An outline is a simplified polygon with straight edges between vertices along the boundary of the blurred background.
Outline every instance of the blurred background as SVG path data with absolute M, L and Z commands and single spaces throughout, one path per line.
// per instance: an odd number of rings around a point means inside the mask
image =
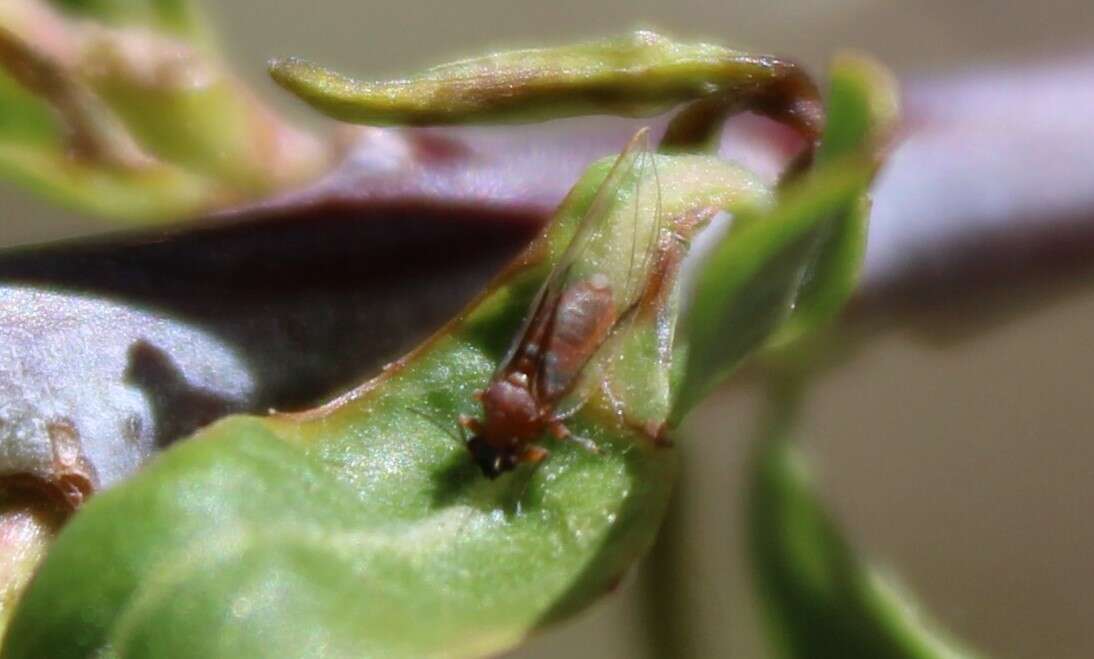
M 825 495 L 858 547 L 895 572 L 943 627 L 993 657 L 1077 659 L 1094 656 L 1094 525 L 1089 518 L 1094 500 L 1094 398 L 1090 381 L 1094 371 L 1094 286 L 972 334 L 934 326 L 930 335 L 892 330 L 871 338 L 824 380 L 809 404 L 807 447 Z M 383 77 L 496 46 L 559 42 L 647 25 L 686 38 L 705 38 L 795 58 L 820 75 L 832 53 L 848 47 L 870 52 L 908 81 L 1059 58 L 1094 49 L 1094 10 L 1086 0 L 1043 0 L 1037 3 L 868 0 L 631 2 L 471 0 L 457 2 L 265 0 L 261 3 L 205 2 L 236 67 L 270 100 L 304 122 L 323 121 L 265 80 L 265 61 L 272 56 L 299 55 L 363 77 Z M 684 588 L 694 636 L 680 656 L 765 656 L 743 549 L 741 498 L 748 441 L 755 427 L 754 399 L 744 388 L 732 388 L 710 399 L 687 424 L 681 499 L 684 554 L 671 568 Z M 574 622 L 536 638 L 512 657 L 640 657 L 646 642 L 638 600 L 639 584 L 634 575 L 615 594 Z M 109 226 L 31 199 L 7 184 L 0 184 L 4 246 L 103 231 Z

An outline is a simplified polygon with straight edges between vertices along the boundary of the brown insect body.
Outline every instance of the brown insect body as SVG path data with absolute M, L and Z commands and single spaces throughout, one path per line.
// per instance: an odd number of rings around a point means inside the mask
M 603 278 L 595 276 L 589 280 L 577 282 L 562 293 L 553 308 L 540 307 L 518 345 L 513 358 L 496 375 L 486 389 L 477 396 L 483 407 L 483 422 L 464 418 L 461 423 L 475 433 L 467 446 L 486 476 L 493 478 L 523 462 L 537 462 L 546 457 L 546 451 L 530 444 L 548 430 L 561 439 L 570 435 L 563 423 L 566 414 L 557 414 L 556 404 L 571 391 L 584 367 L 608 337 L 616 322 L 616 311 L 611 290 Z
M 596 240 L 616 240 L 618 236 L 607 223 L 623 182 L 641 185 L 647 162 L 646 131 L 640 131 L 621 155 L 596 196 L 570 244 L 537 297 L 527 323 L 485 389 L 475 395 L 483 407 L 482 421 L 461 416 L 460 425 L 474 433 L 466 446 L 486 477 L 494 478 L 520 464 L 539 462 L 548 456 L 547 451 L 533 443 L 547 431 L 559 439 L 570 438 L 596 451 L 590 441 L 573 437 L 562 422 L 580 408 L 586 388 L 577 386 L 586 368 L 638 300 L 642 276 L 635 277 L 631 270 L 614 280 L 604 272 L 578 276 L 579 264 L 588 272 L 590 264 L 583 261 L 589 244 Z M 632 269 L 635 264 L 634 253 L 643 254 L 638 265 L 648 269 L 660 229 L 656 226 L 648 234 L 649 244 L 632 244 Z M 571 409 L 559 409 L 573 397 Z M 637 242 L 637 229 L 628 234 Z

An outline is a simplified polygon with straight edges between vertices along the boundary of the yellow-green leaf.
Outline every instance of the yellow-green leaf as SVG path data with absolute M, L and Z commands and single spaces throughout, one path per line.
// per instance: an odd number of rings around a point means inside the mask
M 396 124 L 436 124 L 537 121 L 561 117 L 597 114 L 652 116 L 685 102 L 710 97 L 726 97 L 730 102 L 782 90 L 780 85 L 788 81 L 809 80 L 793 63 L 771 56 L 754 54 L 710 44 L 677 42 L 650 31 L 639 31 L 623 37 L 566 46 L 507 51 L 438 66 L 407 78 L 373 82 L 360 81 L 306 61 L 293 58 L 271 61 L 270 70 L 274 79 L 317 109 L 340 120 L 377 125 Z M 811 83 L 802 82 L 787 93 L 811 88 Z
M 856 555 L 816 495 L 803 458 L 789 434 L 784 417 L 774 423 L 759 445 L 749 503 L 749 522 L 752 559 L 771 637 L 779 655 L 788 659 L 970 659 L 975 656 L 949 641 L 920 613 L 910 599 L 890 579 Z
M 529 465 L 489 481 L 454 435 L 458 415 L 480 413 L 472 392 L 487 383 L 517 332 L 542 282 L 560 257 L 609 169 L 601 162 L 580 181 L 546 232 L 488 292 L 429 342 L 358 391 L 313 412 L 295 416 L 228 418 L 171 449 L 130 481 L 93 498 L 62 532 L 15 615 L 3 647 L 3 657 L 126 657 L 477 656 L 507 649 L 534 631 L 575 613 L 609 590 L 652 541 L 670 492 L 675 454 L 630 420 L 627 406 L 621 419 L 602 396 L 594 396 L 566 425 L 600 447 L 595 455 L 571 443 L 542 439 L 552 456 L 534 470 Z M 766 201 L 769 192 L 741 169 L 708 156 L 658 156 L 645 184 L 660 180 L 664 225 L 687 238 L 695 211 Z M 621 244 L 592 252 L 608 271 L 631 259 L 628 236 L 609 232 L 602 239 Z M 646 360 L 647 369 L 629 367 L 625 373 L 659 379 L 667 365 L 623 343 L 619 360 Z M 647 226 L 658 215 L 626 203 L 633 190 L 621 189 L 610 211 Z M 650 317 L 643 314 L 619 331 L 650 332 Z

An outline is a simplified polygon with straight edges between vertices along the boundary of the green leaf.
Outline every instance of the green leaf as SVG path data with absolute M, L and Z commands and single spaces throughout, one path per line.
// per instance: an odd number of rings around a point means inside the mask
M 195 2 L 188 0 L 50 0 L 51 3 L 69 12 L 92 18 L 107 24 L 123 26 L 140 25 L 180 36 L 204 40 L 208 38 L 208 27 L 200 9 Z
M 134 171 L 119 171 L 90 166 L 57 153 L 4 144 L 0 148 L 0 175 L 47 199 L 120 222 L 140 224 L 170 220 L 179 216 L 209 210 L 237 197 L 204 178 L 173 167 L 153 166 Z
M 828 324 L 837 315 L 854 290 L 866 249 L 870 206 L 867 181 L 857 198 L 849 202 L 838 218 L 828 224 L 817 244 L 796 297 L 792 314 L 772 341 L 774 346 L 782 346 Z M 876 158 L 897 121 L 899 102 L 896 82 L 883 66 L 863 56 L 845 54 L 838 57 L 831 68 L 827 126 L 816 160 L 820 166 L 857 153 L 872 154 Z
M 281 121 L 225 70 L 189 2 L 63 2 L 59 12 L 43 1 L 0 4 L 0 174 L 50 199 L 116 220 L 146 222 L 196 214 L 258 196 L 316 174 L 326 161 L 325 146 Z
M 898 590 L 895 583 L 856 555 L 816 496 L 802 456 L 789 436 L 785 414 L 772 427 L 760 443 L 750 497 L 751 551 L 771 637 L 782 657 L 793 659 L 961 659 L 975 656 L 951 643 L 922 618 L 909 598 Z
M 68 153 L 66 130 L 51 106 L 0 70 L 0 174 L 51 200 L 123 221 L 194 211 L 213 206 L 232 195 L 211 181 L 173 166 L 152 162 L 136 168 L 101 166 L 81 158 L 74 158 Z
M 48 104 L 25 89 L 0 69 L 0 117 L 0 144 L 54 148 L 58 145 L 59 127 L 55 117 Z
M 535 630 L 573 614 L 610 589 L 651 542 L 670 494 L 675 452 L 658 445 L 625 410 L 621 419 L 602 396 L 593 397 L 567 424 L 576 434 L 595 440 L 601 452 L 595 455 L 569 442 L 544 441 L 552 456 L 536 469 L 527 466 L 493 480 L 486 479 L 450 433 L 458 415 L 479 412 L 472 393 L 490 379 L 545 278 L 569 241 L 609 168 L 601 162 L 582 179 L 545 233 L 485 295 L 429 342 L 356 392 L 310 413 L 266 418 L 230 417 L 169 450 L 133 479 L 94 498 L 64 529 L 13 619 L 3 650 L 3 657 L 127 657 L 476 656 L 506 650 Z M 687 238 L 695 211 L 767 202 L 769 192 L 741 169 L 709 157 L 657 155 L 664 223 Z M 657 215 L 627 203 L 634 194 L 621 189 L 611 211 L 647 226 Z M 622 244 L 598 251 L 598 265 L 611 270 L 632 257 Z M 659 328 L 643 312 L 624 331 L 642 333 Z M 661 378 L 666 364 L 647 361 L 646 377 Z M 625 342 L 619 360 L 647 359 L 643 350 L 631 352 Z
M 316 108 L 339 120 L 377 125 L 539 121 L 552 118 L 596 114 L 653 116 L 686 101 L 715 96 L 734 100 L 777 89 L 784 80 L 808 80 L 793 64 L 768 56 L 752 54 L 715 45 L 679 43 L 649 31 L 639 31 L 623 37 L 560 47 L 507 51 L 438 66 L 410 78 L 372 82 L 359 81 L 311 63 L 293 58 L 271 61 L 270 70 L 274 80 Z M 793 91 L 812 87 L 804 82 Z
M 731 234 L 718 245 L 703 265 L 697 279 L 691 304 L 683 323 L 682 334 L 686 341 L 686 361 L 669 424 L 676 425 L 690 409 L 731 372 L 749 354 L 766 340 L 787 317 L 821 233 L 831 221 L 856 200 L 871 179 L 873 166 L 856 159 L 831 164 L 819 170 L 787 192 L 773 210 L 763 213 L 745 210 L 737 213 Z
M 822 163 L 841 158 L 853 153 L 865 151 L 876 152 L 885 145 L 899 118 L 899 94 L 898 83 L 884 66 L 865 55 L 844 53 L 836 58 L 830 70 L 830 88 L 827 106 L 828 121 L 817 159 Z
M 163 82 L 150 80 L 126 52 L 124 44 L 103 43 L 99 50 L 88 52 L 88 59 L 97 62 L 96 74 L 87 81 L 139 145 L 156 160 L 202 176 L 232 195 L 245 198 L 264 194 L 283 182 L 296 180 L 313 168 L 321 157 L 317 145 L 284 124 L 256 102 L 253 94 L 214 62 L 198 58 L 192 59 L 178 81 Z

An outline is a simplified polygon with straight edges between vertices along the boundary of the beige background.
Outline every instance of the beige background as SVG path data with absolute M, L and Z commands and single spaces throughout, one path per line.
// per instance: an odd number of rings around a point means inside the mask
M 810 404 L 808 445 L 824 489 L 856 541 L 896 572 L 945 626 L 993 656 L 1029 659 L 1094 658 L 1094 524 L 1089 517 L 1094 495 L 1094 408 L 1090 382 L 1094 369 L 1094 287 L 1092 291 L 941 349 L 896 332 L 867 342 L 845 367 L 827 378 Z M 364 1 L 241 0 L 207 4 L 238 64 L 266 93 L 302 118 L 309 115 L 264 80 L 263 63 L 270 55 L 302 55 L 363 76 L 394 73 L 496 45 L 558 41 L 645 25 L 689 36 L 703 36 L 793 56 L 819 71 L 833 51 L 849 46 L 869 51 L 905 75 L 931 74 L 987 63 L 1015 61 L 1094 47 L 1094 9 L 1088 0 L 1043 0 L 1035 3 L 935 0 L 904 2 L 877 0 L 623 2 L 582 0 Z M 748 394 L 729 390 L 707 402 L 691 421 L 687 479 L 689 557 L 673 567 L 694 596 L 696 656 L 762 656 L 738 530 L 743 451 L 754 419 Z M 576 622 L 539 637 L 514 657 L 638 656 L 644 640 L 637 622 L 633 581 Z M 44 206 L 0 185 L 0 245 L 102 230 L 103 226 Z

